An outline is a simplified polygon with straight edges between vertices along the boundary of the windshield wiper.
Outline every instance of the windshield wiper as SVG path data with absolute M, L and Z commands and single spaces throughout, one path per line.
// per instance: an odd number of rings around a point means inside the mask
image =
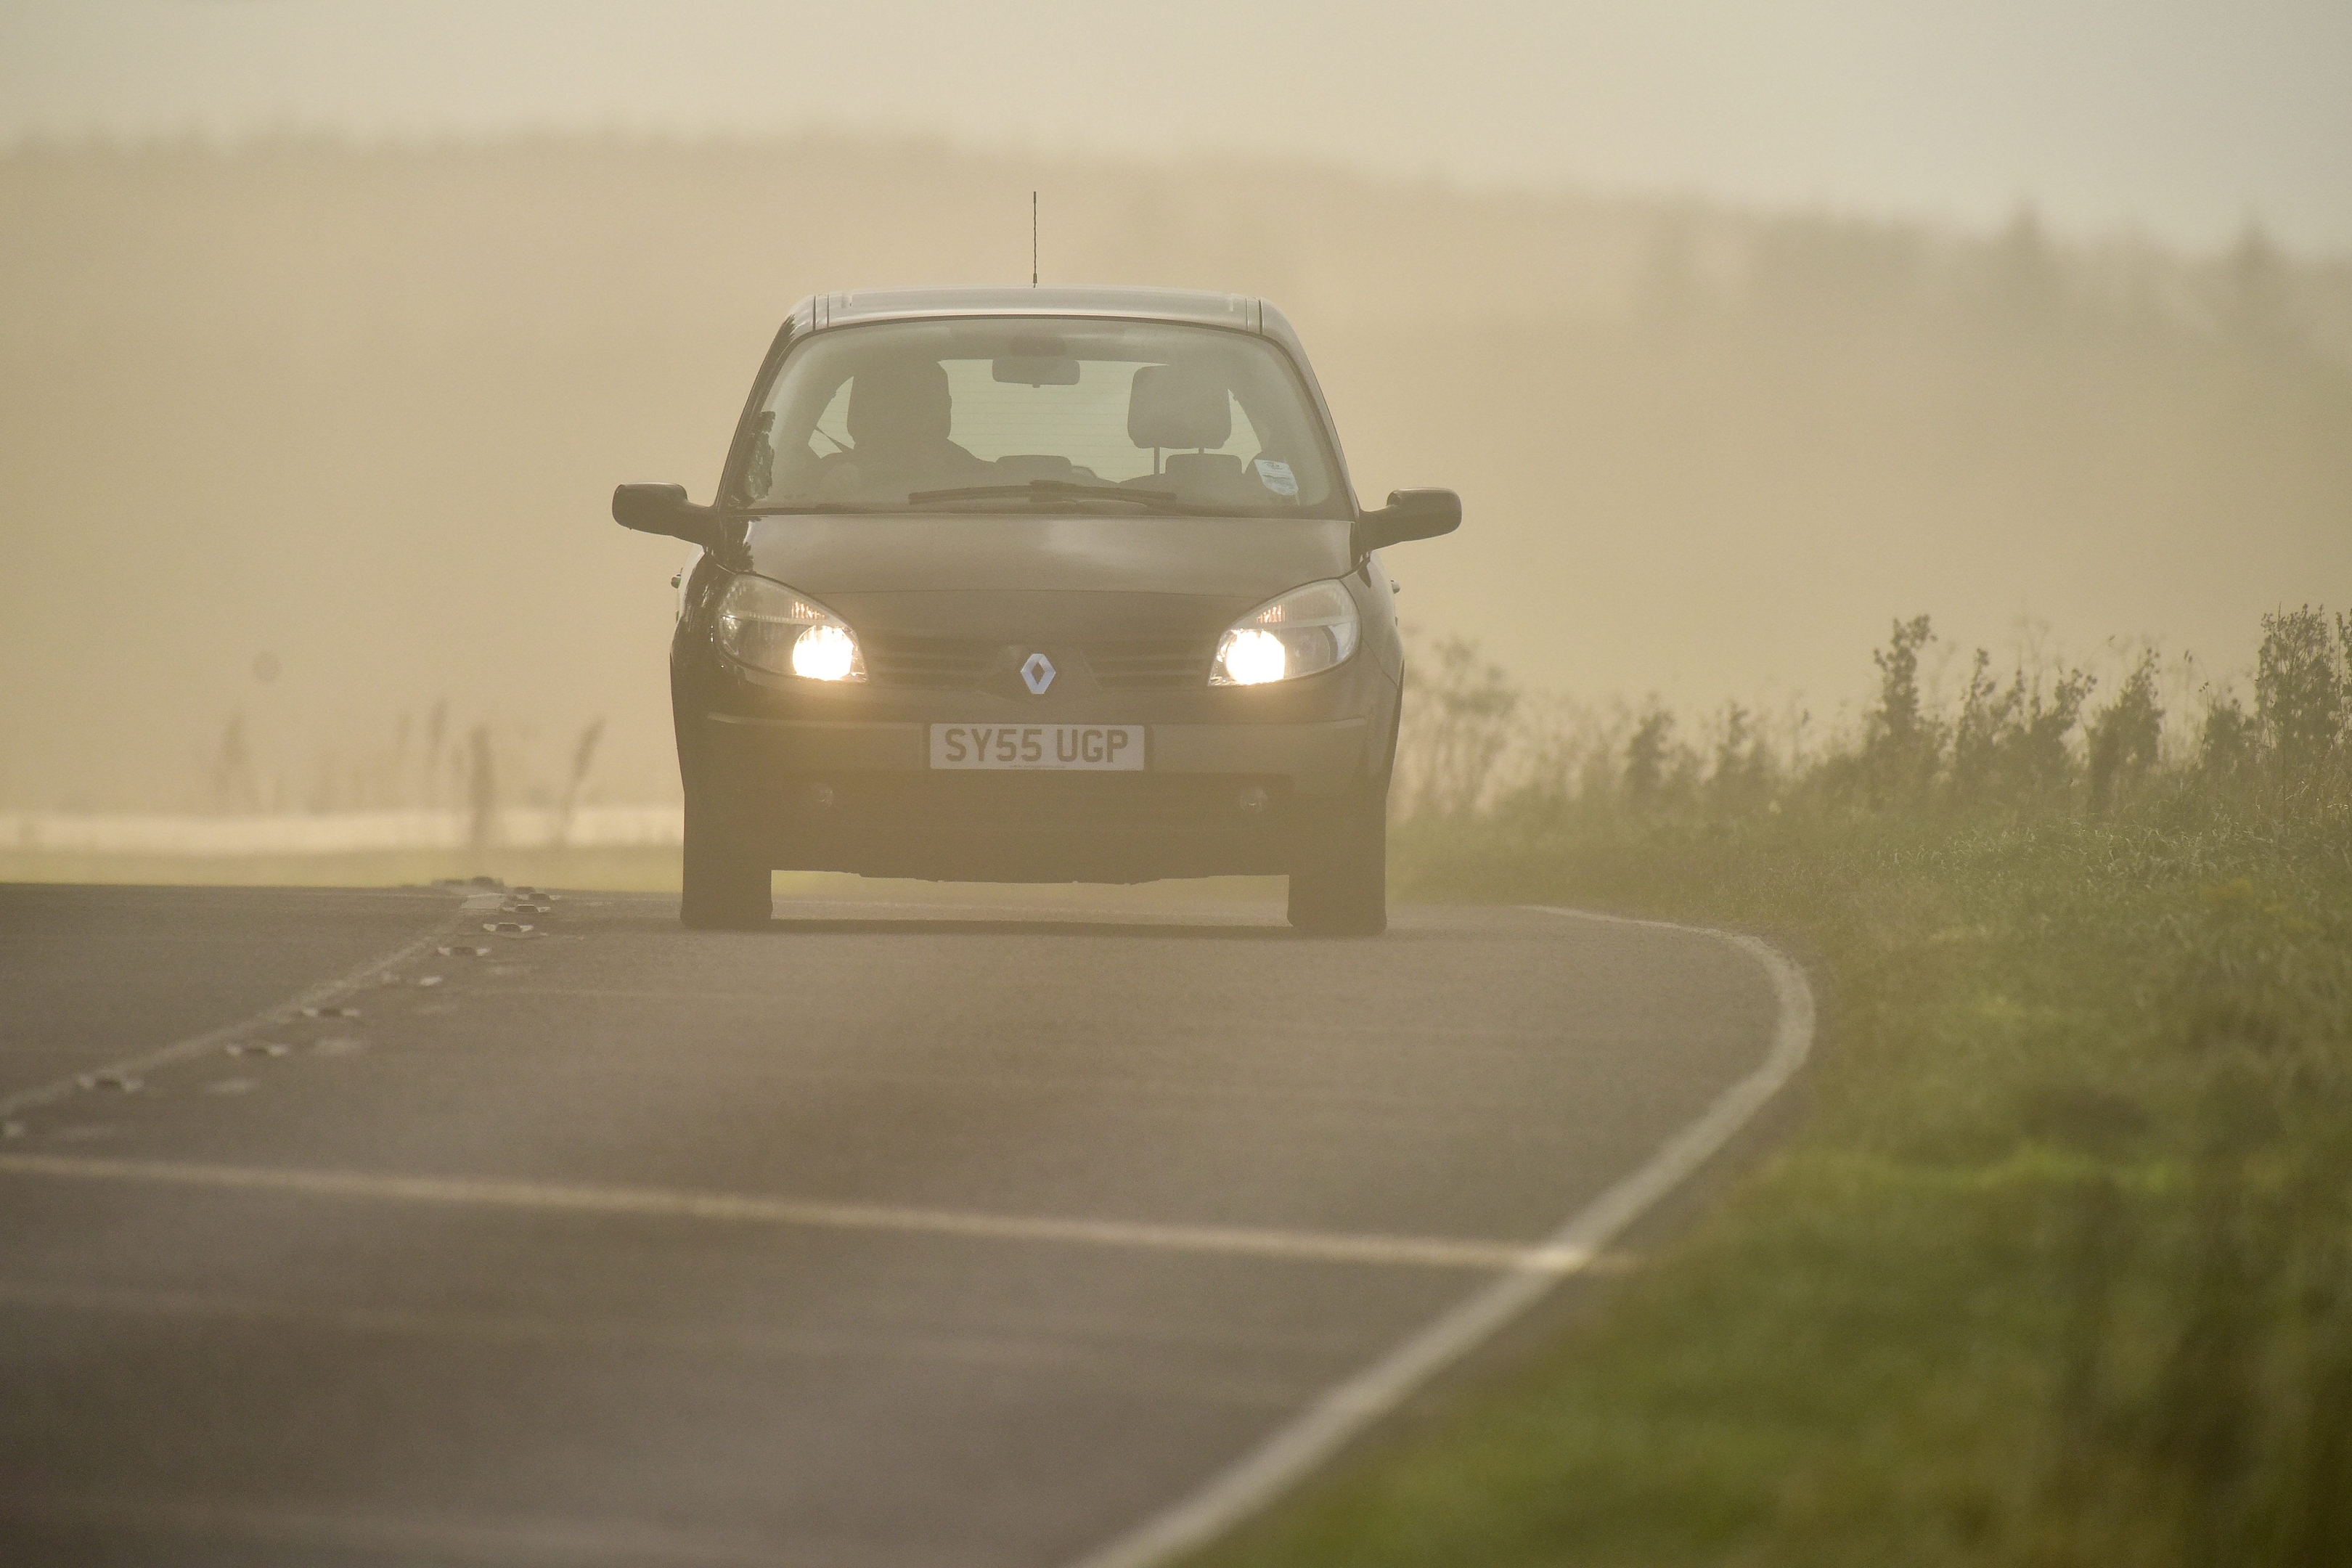
M 907 499 L 909 505 L 964 500 L 1025 498 L 1056 500 L 1123 500 L 1159 510 L 1195 510 L 1181 500 L 1176 492 L 1131 489 L 1115 485 L 1089 485 L 1060 480 L 1038 479 L 1023 483 L 961 487 L 911 492 Z
M 885 507 L 864 503 L 825 500 L 803 503 L 741 508 L 740 515 L 756 517 L 813 513 L 865 513 L 890 510 Z

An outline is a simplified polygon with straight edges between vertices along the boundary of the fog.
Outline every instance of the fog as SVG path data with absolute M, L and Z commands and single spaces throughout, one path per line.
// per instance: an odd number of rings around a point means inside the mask
M 1188 0 L 1182 6 L 1103 6 L 1082 0 L 867 0 L 852 9 L 785 0 L 14 0 L 0 9 L 0 137 L 249 136 L 297 129 L 373 141 L 609 131 L 689 137 L 793 135 L 814 130 L 940 136 L 957 143 L 1117 159 L 1306 158 L 1374 174 L 1521 187 L 1687 192 L 1769 207 L 1798 205 L 1990 226 L 2030 197 L 2066 232 L 2139 231 L 2193 247 L 2221 246 L 2254 214 L 2295 249 L 2352 248 L 2352 7 L 2324 0 L 1716 0 L 1637 5 L 1601 0 L 1496 0 L 1440 7 L 1421 0 Z M 1234 195 L 1279 218 L 1293 192 L 1276 180 Z
M 1143 1568 L 1781 1563 L 2352 1566 L 2352 0 L 1196 0 L 1141 6 L 1027 0 L 0 0 L 0 1563 L 975 1563 Z M 1295 377 L 1260 296 L 1295 323 L 1337 423 Z M 1086 320 L 1114 285 L 1184 320 Z M 789 311 L 820 329 L 753 386 Z M 992 320 L 919 316 L 956 285 Z
M 2352 590 L 2352 260 L 2283 250 L 2252 227 L 2230 246 L 2184 250 L 2055 228 L 2024 208 L 1995 226 L 1871 219 L 1688 197 L 1515 193 L 1293 160 L 1044 158 L 851 133 L 732 142 L 553 135 L 366 150 L 329 139 L 19 147 L 0 159 L 0 503 L 9 565 L 0 606 L 0 805 L 163 808 L 383 805 L 422 789 L 427 742 L 485 725 L 518 794 L 555 791 L 599 721 L 588 794 L 609 801 L 674 798 L 664 658 L 679 547 L 618 531 L 604 512 L 614 482 L 677 479 L 707 500 L 746 384 L 785 309 L 817 289 L 1026 278 L 1030 190 L 1040 191 L 1045 279 L 1263 292 L 1292 314 L 1328 387 L 1360 493 L 1451 485 L 1468 512 L 1457 537 L 1392 552 L 1411 624 L 1470 637 L 1527 684 L 1701 709 L 1729 697 L 1829 723 L 1860 694 L 1890 617 L 1931 612 L 1950 642 L 2098 654 L 2114 637 L 2197 651 L 2215 679 L 2248 658 L 2261 612 Z

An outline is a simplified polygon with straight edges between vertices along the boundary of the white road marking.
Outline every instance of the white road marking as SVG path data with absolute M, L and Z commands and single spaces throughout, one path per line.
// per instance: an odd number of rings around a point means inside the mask
M 225 1047 L 262 1029 L 292 1024 L 306 1007 L 315 1007 L 377 981 L 383 973 L 411 961 L 447 938 L 463 921 L 467 912 L 495 906 L 506 897 L 501 892 L 469 895 L 455 912 L 401 947 L 239 1021 L 183 1039 L 144 1054 L 70 1075 L 51 1082 L 0 1098 L 0 1119 L 76 1093 L 83 1078 L 141 1077 L 163 1066 Z
M 1565 1266 L 1508 1273 L 1454 1307 L 1371 1365 L 1331 1390 L 1246 1455 L 1168 1509 L 1080 1559 L 1074 1568 L 1151 1568 L 1203 1546 L 1270 1503 L 1435 1375 L 1538 1301 L 1563 1277 L 1599 1257 L 1615 1237 L 1718 1152 L 1799 1070 L 1810 1053 L 1814 1031 L 1814 1005 L 1810 986 L 1799 967 L 1757 937 L 1711 929 L 1539 906 L 1526 907 L 1568 918 L 1690 932 L 1722 940 L 1755 959 L 1769 973 L 1779 1012 L 1771 1045 L 1760 1068 L 1723 1093 L 1700 1117 L 1669 1139 L 1650 1160 L 1566 1222 L 1541 1248 Z
M 0 1154 L 0 1174 L 286 1194 L 308 1197 L 374 1200 L 525 1211 L 627 1215 L 875 1232 L 922 1233 L 985 1240 L 1054 1243 L 1341 1264 L 1519 1272 L 1548 1278 L 1576 1271 L 1590 1259 L 1582 1247 L 1554 1242 L 1531 1246 L 1495 1240 L 1356 1234 L 1013 1215 L 806 1200 L 735 1193 L 226 1165 L 11 1152 Z

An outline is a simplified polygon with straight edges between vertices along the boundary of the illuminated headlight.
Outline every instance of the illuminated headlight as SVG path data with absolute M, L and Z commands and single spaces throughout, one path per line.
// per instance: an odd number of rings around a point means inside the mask
M 733 658 L 754 668 L 823 681 L 866 681 L 866 674 L 855 635 L 839 617 L 786 586 L 756 576 L 737 575 L 725 591 L 715 616 L 716 641 Z
M 1354 651 L 1360 637 L 1360 620 L 1352 599 L 1339 581 L 1323 581 L 1296 589 L 1248 614 L 1223 635 L 1209 678 L 1211 686 L 1255 685 L 1316 674 L 1344 662 Z

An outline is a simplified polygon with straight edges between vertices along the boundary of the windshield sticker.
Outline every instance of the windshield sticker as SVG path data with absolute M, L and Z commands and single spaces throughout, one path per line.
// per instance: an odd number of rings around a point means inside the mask
M 1276 495 L 1295 498 L 1298 492 L 1297 481 L 1290 466 L 1284 461 L 1261 458 L 1255 460 L 1255 468 L 1260 479 L 1265 489 Z

